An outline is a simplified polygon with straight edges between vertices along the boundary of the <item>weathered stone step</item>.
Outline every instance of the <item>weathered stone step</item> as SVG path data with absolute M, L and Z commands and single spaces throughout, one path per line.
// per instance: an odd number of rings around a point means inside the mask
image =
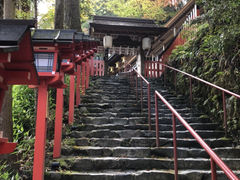
M 90 112 L 97 112 L 95 113 L 101 112 L 106 110 L 109 111 L 121 112 L 125 112 L 125 110 L 132 111 L 141 111 L 140 106 L 141 105 L 135 106 L 134 105 L 127 103 L 121 103 L 123 104 L 115 103 L 90 103 L 92 104 L 81 105 L 79 106 L 81 110 L 81 108 L 85 108 Z M 201 113 L 193 112 L 188 108 L 177 108 L 176 110 L 177 112 L 191 115 L 196 115 L 200 116 L 204 114 Z M 165 106 L 161 107 L 158 108 L 160 108 L 159 112 L 162 113 L 169 114 L 172 112 Z M 148 113 L 148 107 L 146 106 L 144 106 L 141 112 Z M 154 114 L 155 112 L 155 108 L 151 108 L 151 113 Z
M 87 112 L 88 111 L 91 113 L 100 113 L 105 111 L 110 112 L 117 113 L 115 112 L 119 113 L 123 112 L 122 113 L 140 112 L 141 110 L 140 108 L 135 106 L 125 107 L 115 106 L 117 107 L 111 107 L 106 109 L 102 108 L 99 108 L 95 107 L 87 108 Z
M 139 137 L 155 137 L 156 134 L 155 131 L 141 130 L 115 130 L 103 129 L 99 129 L 101 130 L 83 131 L 73 131 L 69 134 L 71 138 L 72 137 L 77 138 L 85 137 L 92 138 L 90 137 L 101 138 L 107 138 L 105 137 L 112 138 L 120 138 Z M 219 138 L 224 137 L 224 133 L 223 131 L 215 130 L 216 131 L 208 130 L 196 130 L 197 134 L 203 138 Z M 191 134 L 186 130 L 184 131 L 177 131 L 177 137 L 180 138 L 193 138 Z M 160 133 L 159 131 L 159 136 L 162 137 L 168 138 L 172 138 L 172 131 L 161 131 Z
M 104 147 L 82 146 L 73 146 L 71 147 L 63 147 L 62 150 L 62 155 L 72 156 L 76 156 L 101 157 L 129 157 L 133 158 L 150 157 L 163 157 L 172 158 L 173 156 L 173 148 L 171 147 L 152 148 L 146 147 Z M 177 148 L 178 158 L 209 158 L 209 156 L 205 151 L 204 149 L 200 148 L 185 148 L 179 147 Z M 223 147 L 225 148 L 217 148 L 213 149 L 215 153 L 216 153 L 222 158 L 240 158 L 240 149 L 238 148 L 227 148 Z
M 75 122 L 75 124 L 81 123 L 90 124 L 94 124 L 98 125 L 101 124 L 117 124 L 126 125 L 130 124 L 131 125 L 140 124 L 144 124 L 148 122 L 148 120 L 147 116 L 138 117 L 134 116 L 134 115 L 130 117 L 124 114 L 123 115 L 115 113 L 105 113 L 104 116 L 90 116 L 84 117 L 86 116 L 81 116 L 79 120 L 78 118 Z M 210 120 L 206 118 L 190 117 L 184 117 L 185 120 L 189 123 L 210 123 Z M 171 117 L 166 118 L 166 117 L 162 118 L 159 118 L 159 124 L 172 124 L 172 120 Z M 155 121 L 155 118 L 151 118 L 151 121 L 154 125 Z M 182 124 L 177 120 L 176 123 L 178 124 Z
M 107 113 L 113 117 L 117 117 L 115 116 L 122 117 L 146 117 L 148 116 L 148 112 L 141 112 L 140 108 L 129 108 L 125 107 L 127 108 L 114 108 L 106 110 L 106 112 L 105 112 L 101 112 L 105 110 L 101 109 L 95 108 L 92 109 L 89 109 L 91 112 L 90 111 L 89 113 L 87 108 L 84 115 L 84 116 L 97 117 L 102 117 L 106 116 L 106 113 Z M 190 113 L 179 113 L 184 119 L 189 117 L 194 119 L 195 118 L 201 119 L 201 116 L 200 118 L 196 112 L 196 114 Z M 164 111 L 164 110 L 159 112 L 159 117 L 162 118 L 160 117 L 168 118 L 172 118 L 172 113 L 168 112 L 170 111 Z M 155 117 L 155 113 L 151 113 L 151 116 L 154 117 Z M 95 113 L 94 111 L 95 109 Z
M 121 101 L 117 100 L 116 102 L 114 101 L 98 103 L 100 102 L 93 103 L 81 104 L 80 103 L 79 108 L 83 107 L 90 108 L 100 108 L 105 109 L 113 107 L 134 107 L 135 104 L 135 107 L 140 108 L 140 101 L 138 105 L 136 102 L 136 100 L 130 101 Z M 197 114 L 197 113 L 198 112 L 192 112 L 191 108 L 185 107 L 181 105 L 176 105 L 175 109 L 176 107 L 177 112 L 191 112 Z M 147 101 L 144 105 L 143 103 L 143 110 L 147 112 L 148 112 L 148 108 Z M 168 109 L 165 105 L 159 105 L 159 109 L 169 110 Z M 154 104 L 152 104 L 151 109 L 152 111 L 150 112 L 154 112 L 155 108 Z M 202 113 L 199 113 L 198 114 L 202 115 Z
M 71 157 L 63 157 L 62 158 L 55 160 L 60 162 L 60 168 L 69 170 L 78 171 L 90 171 L 94 169 L 95 171 L 110 170 L 116 169 L 117 170 L 142 170 L 163 169 L 167 170 L 169 169 L 173 169 L 174 166 L 174 162 L 172 158 L 132 158 L 126 157 L 128 158 L 110 157 L 81 157 L 77 156 Z M 210 160 L 207 158 L 178 158 L 178 166 L 179 170 L 184 169 L 189 169 L 210 170 Z M 240 170 L 240 159 L 234 158 L 221 158 L 232 170 Z
M 131 137 L 127 138 L 75 138 L 71 139 L 70 144 L 69 144 L 69 140 L 66 140 L 65 144 L 73 145 L 80 146 L 89 146 L 110 147 L 120 147 L 118 146 L 127 147 L 156 147 L 156 140 L 157 139 L 153 138 L 135 137 L 129 138 Z M 219 139 L 213 139 L 207 138 L 209 139 L 204 139 L 207 144 L 212 148 L 223 147 L 232 147 L 232 142 L 231 140 Z M 178 147 L 182 147 L 201 148 L 201 147 L 195 139 L 191 139 L 179 138 L 178 137 L 177 142 Z M 172 147 L 173 145 L 173 139 L 169 138 L 160 138 L 160 147 Z
M 134 130 L 140 129 L 143 130 L 147 130 L 149 129 L 149 125 L 147 124 L 137 124 L 133 125 L 109 124 L 102 124 L 98 125 L 92 124 L 86 124 L 82 125 L 78 125 L 71 127 L 71 130 L 82 131 L 96 130 L 100 129 L 119 130 L 131 129 Z M 217 129 L 217 124 L 211 123 L 201 124 L 203 123 L 190 123 L 190 125 L 193 129 L 202 130 L 213 130 Z M 160 124 L 159 125 L 159 130 L 162 131 L 171 131 L 172 129 L 172 125 Z M 182 125 L 178 125 L 176 126 L 177 130 L 185 130 L 185 127 Z M 155 129 L 155 124 L 153 124 L 151 125 L 152 129 Z
M 60 171 L 62 172 L 55 171 L 51 171 L 46 173 L 45 178 L 45 180 L 54 180 L 58 179 L 65 180 L 75 180 L 79 179 L 84 180 L 170 180 L 174 179 L 174 171 L 172 170 L 150 170 L 128 171 L 120 171 L 114 170 L 116 171 L 105 171 L 101 172 L 97 171 L 93 172 L 94 171 L 88 172 L 66 171 Z M 179 170 L 179 180 L 211 180 L 211 171 L 209 170 Z M 217 171 L 218 176 L 218 180 L 226 180 L 226 176 L 224 175 L 222 171 Z M 240 171 L 234 172 L 240 177 Z

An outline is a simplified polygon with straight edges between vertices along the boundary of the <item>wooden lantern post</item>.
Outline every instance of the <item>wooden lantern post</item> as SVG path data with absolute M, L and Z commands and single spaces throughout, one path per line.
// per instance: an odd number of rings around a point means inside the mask
M 75 76 L 75 64 L 73 60 L 74 58 L 75 44 L 73 40 L 76 31 L 74 30 L 60 30 L 60 34 L 57 40 L 59 51 L 61 63 L 61 72 L 65 72 L 63 73 L 66 74 L 70 75 L 70 79 Z M 61 151 L 62 131 L 62 127 L 63 107 L 64 103 L 63 98 L 63 89 L 59 88 L 57 88 L 56 109 L 55 123 L 54 136 L 53 158 L 59 158 L 61 155 Z M 73 124 L 74 110 L 74 88 L 75 84 L 73 79 L 70 82 L 70 87 L 69 108 L 69 120 L 72 120 L 68 123 Z
M 75 62 L 81 66 L 77 66 L 77 87 L 80 87 L 81 85 L 81 90 L 82 94 L 85 94 L 85 90 L 89 87 L 89 77 L 91 72 L 89 71 L 92 69 L 90 60 L 88 59 L 93 56 L 96 51 L 96 43 L 91 43 L 90 40 L 89 36 L 83 35 L 82 36 L 82 43 L 80 43 L 82 48 L 81 50 L 77 51 L 78 56 L 76 56 L 76 60 Z M 78 95 L 80 88 L 78 89 L 76 93 L 77 94 L 76 97 L 80 97 L 80 95 Z M 80 105 L 80 101 L 78 101 L 76 105 Z M 80 86 L 80 82 L 81 80 L 81 84 Z M 78 46 L 79 45 L 75 46 L 78 47 Z
M 59 35 L 59 30 L 36 30 L 33 36 L 35 58 L 35 62 L 40 80 L 40 84 L 38 87 L 38 99 L 37 112 L 35 140 L 34 154 L 33 175 L 33 180 L 44 180 L 45 158 L 46 132 L 47 132 L 47 120 L 48 98 L 48 87 L 59 88 L 67 88 L 63 81 L 64 73 L 60 71 L 60 63 L 58 60 L 58 52 L 59 54 L 58 46 L 56 40 Z
M 77 68 L 77 73 L 76 78 L 77 76 L 76 91 L 76 103 L 74 103 L 78 106 L 81 102 L 80 93 L 82 92 L 81 85 L 81 81 L 82 73 L 81 75 L 82 69 L 83 69 L 81 65 L 82 61 L 83 56 L 84 58 L 83 51 L 83 35 L 84 37 L 83 33 L 79 32 L 78 31 L 75 35 L 74 41 L 75 43 L 75 61 L 77 65 L 76 64 Z
M 0 112 L 1 109 L 5 92 L 7 89 L 8 85 L 13 85 L 17 84 L 22 85 L 27 85 L 32 84 L 36 85 L 39 83 L 36 69 L 34 63 L 34 58 L 32 50 L 31 35 L 30 28 L 35 26 L 36 21 L 30 20 L 0 20 Z M 13 152 L 16 147 L 17 143 L 12 143 L 8 142 L 8 139 L 3 137 L 1 132 L 0 135 L 0 154 L 8 154 Z

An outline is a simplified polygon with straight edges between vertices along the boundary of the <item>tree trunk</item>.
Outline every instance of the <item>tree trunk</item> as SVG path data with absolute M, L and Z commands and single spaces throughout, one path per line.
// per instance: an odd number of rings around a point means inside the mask
M 64 7 L 65 11 L 64 20 L 65 29 L 75 29 L 79 31 L 83 31 L 81 29 L 80 17 L 80 13 L 79 0 L 65 0 L 65 9 Z
M 3 0 L 0 0 L 0 19 L 3 19 Z
M 38 4 L 37 6 L 38 0 L 34 0 L 34 14 L 36 22 L 36 25 L 35 25 L 37 29 L 38 25 Z
M 13 132 L 12 113 L 12 86 L 9 86 L 8 89 L 9 90 L 5 92 L 5 96 L 3 102 L 0 116 L 1 122 L 2 122 L 0 126 L 0 132 L 2 129 L 3 133 L 3 136 L 7 138 L 11 141 L 13 140 Z M 4 0 L 4 19 L 14 19 L 15 17 L 15 0 Z
M 3 131 L 3 137 L 5 137 L 9 139 L 9 141 L 13 141 L 13 130 L 12 113 L 12 86 L 9 86 L 8 89 L 9 90 L 5 92 L 4 101 L 3 99 L 2 109 L 0 114 L 0 118 L 2 122 L 1 125 L 1 131 Z
M 4 0 L 4 19 L 14 19 L 15 17 L 15 0 Z
M 57 29 L 62 29 L 64 28 L 63 24 L 64 18 L 64 0 L 55 0 L 55 17 L 54 28 Z

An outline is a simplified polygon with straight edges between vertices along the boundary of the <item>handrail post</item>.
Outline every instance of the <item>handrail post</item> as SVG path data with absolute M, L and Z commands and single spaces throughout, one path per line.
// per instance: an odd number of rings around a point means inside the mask
M 155 126 L 156 132 L 156 146 L 159 147 L 159 122 L 158 107 L 158 101 L 156 91 L 155 94 L 155 124 L 156 128 Z
M 177 89 L 177 84 L 176 75 L 176 71 L 174 71 L 174 80 L 175 92 Z
M 167 69 L 164 65 L 164 86 L 166 86 L 166 71 Z
M 141 84 L 141 112 L 143 112 L 143 80 L 141 79 L 140 78 L 141 82 L 140 80 Z
M 178 164 L 177 149 L 177 142 L 176 137 L 177 139 L 176 134 L 176 118 L 174 114 L 175 113 L 172 113 L 172 117 L 173 133 L 173 144 L 174 150 L 173 148 L 174 154 L 174 166 L 175 176 L 174 180 L 178 180 Z
M 222 91 L 223 106 L 224 116 L 224 126 L 225 136 L 227 136 L 227 117 L 226 104 L 225 93 L 226 92 Z
M 136 72 L 136 100 L 138 100 L 138 76 Z
M 151 97 L 150 88 L 150 82 L 148 85 L 148 116 L 149 130 L 151 130 L 151 98 L 150 95 Z
M 212 158 L 210 158 L 211 162 L 211 179 L 213 180 L 217 180 L 216 171 L 216 164 Z
M 192 106 L 193 99 L 192 92 L 192 79 L 193 78 L 189 77 L 190 89 L 190 105 Z

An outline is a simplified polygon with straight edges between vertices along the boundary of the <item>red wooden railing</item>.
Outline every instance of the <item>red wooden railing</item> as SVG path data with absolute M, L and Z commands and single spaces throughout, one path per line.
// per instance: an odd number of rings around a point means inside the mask
M 162 66 L 160 61 L 145 61 L 144 73 L 145 77 L 150 78 L 156 78 L 160 77 L 163 71 Z
M 218 156 L 206 143 L 194 130 L 183 118 L 167 101 L 158 91 L 155 91 L 155 119 L 156 127 L 155 125 L 156 131 L 156 146 L 158 147 L 160 146 L 159 139 L 159 123 L 158 102 L 158 98 L 171 110 L 172 114 L 173 135 L 174 157 L 174 164 L 175 178 L 173 179 L 177 180 L 178 178 L 178 167 L 177 146 L 177 139 L 176 122 L 176 118 L 178 119 L 194 138 L 202 147 L 208 154 L 210 156 L 211 170 L 211 174 L 212 180 L 216 180 L 217 179 L 216 166 L 217 165 L 224 173 L 230 180 L 239 180 L 239 179 L 232 171 Z M 136 97 L 138 101 L 138 77 L 148 85 L 148 110 L 150 113 L 150 104 L 151 106 L 150 99 L 150 83 L 141 75 L 134 69 L 129 71 L 129 75 L 130 85 L 136 89 Z M 151 113 L 148 117 L 149 125 L 149 129 L 151 129 Z M 143 91 L 143 87 L 141 84 L 141 103 L 143 102 L 142 91 Z M 134 78 L 136 82 L 136 87 L 134 84 Z M 231 92 L 226 90 L 225 90 L 224 92 Z M 141 107 L 142 109 L 142 104 Z
M 91 76 L 104 76 L 104 60 L 94 60 L 93 57 L 92 58 L 89 62 L 90 66 L 90 72 Z
M 155 105 L 156 133 L 156 144 L 159 148 L 159 128 L 158 105 L 158 98 L 171 110 L 172 114 L 173 135 L 174 155 L 174 160 L 175 180 L 179 179 L 178 178 L 178 160 L 177 153 L 176 128 L 176 118 L 178 119 L 189 132 L 208 154 L 210 156 L 211 164 L 211 169 L 212 175 L 211 173 L 212 180 L 216 180 L 217 179 L 216 174 L 216 165 L 220 166 L 219 167 L 230 180 L 239 180 L 239 179 L 229 168 L 217 155 L 206 143 L 194 130 L 183 118 L 167 101 L 158 91 L 155 91 Z
M 221 91 L 222 93 L 223 108 L 224 116 L 224 123 L 225 135 L 227 135 L 227 118 L 226 103 L 225 94 L 228 94 L 233 96 L 239 99 L 240 99 L 240 95 L 237 94 L 223 88 L 197 77 L 190 74 L 177 69 L 172 67 L 165 64 L 161 64 L 165 67 L 174 71 L 174 80 L 175 90 L 177 85 L 176 80 L 176 72 L 178 72 L 188 77 L 189 79 L 189 91 L 190 99 L 190 103 L 191 105 L 193 100 L 192 85 L 192 79 L 194 79 L 198 81 L 208 85 L 209 86 L 217 89 Z M 164 80 L 166 83 L 166 72 L 165 70 L 164 76 Z

